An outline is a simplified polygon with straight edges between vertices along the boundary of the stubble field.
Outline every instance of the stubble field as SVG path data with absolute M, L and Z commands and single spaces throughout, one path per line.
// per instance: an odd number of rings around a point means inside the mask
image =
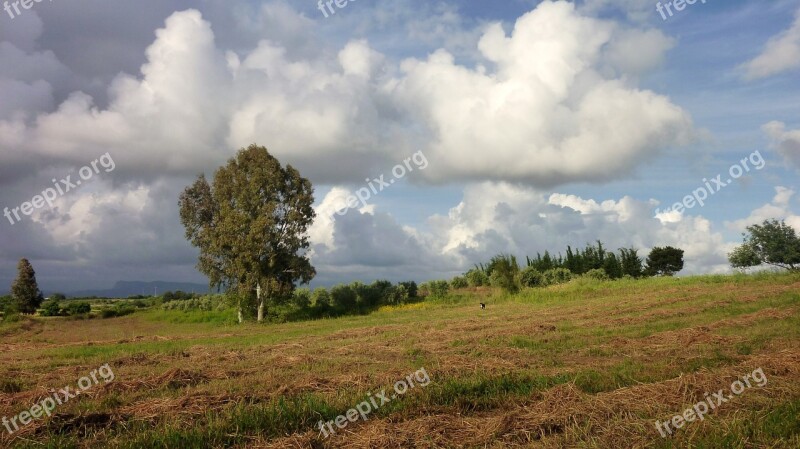
M 506 296 L 490 290 L 462 290 L 442 300 L 384 309 L 370 315 L 299 323 L 233 326 L 199 315 L 154 310 L 109 320 L 32 319 L 0 326 L 0 416 L 13 417 L 65 386 L 75 387 L 79 379 L 108 362 L 115 380 L 99 383 L 54 409 L 53 416 L 34 420 L 11 435 L 1 427 L 1 447 L 158 448 L 230 447 L 253 448 L 347 448 L 658 447 L 800 448 L 800 276 L 788 274 L 582 282 Z M 754 385 L 664 439 L 654 423 L 668 420 L 760 367 L 767 381 L 764 386 Z M 354 422 L 326 438 L 317 423 L 336 419 L 377 391 L 392 392 L 394 383 L 424 368 L 431 382 L 415 387 Z

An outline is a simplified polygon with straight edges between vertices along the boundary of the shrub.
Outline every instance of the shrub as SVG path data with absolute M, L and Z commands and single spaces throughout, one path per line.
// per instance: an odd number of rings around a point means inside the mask
M 73 316 L 77 315 L 86 314 L 91 311 L 91 305 L 87 302 L 81 301 L 79 302 L 73 302 L 67 305 L 65 309 L 68 315 Z
M 416 282 L 414 281 L 404 281 L 406 282 L 401 282 L 397 285 L 404 287 L 406 289 L 409 298 L 416 298 L 418 295 L 418 287 Z
M 439 299 L 444 298 L 447 294 L 449 290 L 449 282 L 442 280 L 435 280 L 424 283 L 420 286 L 420 290 L 424 292 L 433 299 Z
M 462 276 L 455 276 L 450 282 L 450 286 L 452 289 L 456 289 L 465 288 L 469 286 L 468 282 L 466 278 Z
M 405 303 L 409 300 L 409 296 L 408 291 L 405 286 L 401 284 L 391 288 L 386 292 L 385 303 L 391 305 L 397 305 Z
M 573 276 L 572 272 L 567 269 L 563 268 L 556 268 L 554 269 L 548 270 L 543 273 L 546 285 L 554 285 L 566 283 L 570 281 Z
M 307 288 L 300 288 L 293 291 L 292 303 L 297 307 L 301 309 L 309 309 L 311 302 L 311 291 Z
M 511 255 L 500 254 L 492 258 L 488 265 L 487 272 L 490 272 L 489 278 L 491 286 L 499 287 L 509 293 L 516 293 L 519 289 L 519 278 L 520 270 L 515 256 Z
M 175 300 L 163 303 L 160 307 L 164 310 L 173 310 L 190 311 L 194 310 L 203 311 L 225 310 L 231 306 L 227 303 L 230 299 L 223 295 L 208 295 L 199 298 L 184 300 Z
M 331 306 L 331 297 L 327 289 L 321 287 L 314 290 L 311 296 L 311 303 L 313 308 L 321 312 L 324 312 L 329 310 Z
M 582 276 L 589 279 L 600 280 L 609 280 L 610 278 L 604 269 L 593 269 L 588 271 L 584 274 Z
M 61 312 L 61 308 L 57 300 L 51 300 L 44 303 L 42 308 L 41 315 L 48 317 L 60 316 Z
M 330 292 L 331 300 L 331 305 L 335 308 L 341 311 L 350 311 L 355 309 L 357 295 L 353 288 L 349 285 L 340 285 L 342 284 L 332 287 Z
M 465 275 L 467 281 L 469 286 L 476 287 L 484 286 L 489 284 L 489 279 L 485 272 L 481 270 L 477 269 L 470 269 Z
M 523 285 L 521 286 L 530 288 L 535 287 L 541 287 L 545 285 L 545 279 L 542 273 L 533 267 L 529 266 L 522 270 L 520 278 L 520 283 Z

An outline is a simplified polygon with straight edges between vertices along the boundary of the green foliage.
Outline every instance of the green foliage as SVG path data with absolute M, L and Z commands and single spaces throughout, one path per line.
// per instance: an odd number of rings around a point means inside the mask
M 544 277 L 542 273 L 532 266 L 528 266 L 523 269 L 520 275 L 520 282 L 522 286 L 530 288 L 535 287 L 541 287 L 545 285 L 545 281 Z
M 50 301 L 51 300 L 58 301 L 63 301 L 67 299 L 66 295 L 65 295 L 62 293 L 53 293 L 53 294 L 49 296 Z
M 515 293 L 519 291 L 520 285 L 519 279 L 520 273 L 520 269 L 515 257 L 516 256 L 501 254 L 492 258 L 489 264 L 489 272 L 490 284 L 495 287 L 499 287 L 504 291 L 508 293 Z
M 408 294 L 409 299 L 410 298 L 414 298 L 418 297 L 418 287 L 416 282 L 414 281 L 405 281 L 398 284 L 403 287 L 404 287 Z
M 307 288 L 301 288 L 293 291 L 292 304 L 296 307 L 302 309 L 306 309 L 310 308 L 311 302 L 311 291 Z
M 160 307 L 164 310 L 199 311 L 219 311 L 228 309 L 231 306 L 229 298 L 224 295 L 218 295 L 208 295 L 197 298 L 186 300 L 177 300 L 163 303 Z
M 476 287 L 485 286 L 489 284 L 489 279 L 484 270 L 477 268 L 475 268 L 468 271 L 465 275 L 468 285 L 472 287 Z
M 136 310 L 134 306 L 130 304 L 118 304 L 113 307 L 104 308 L 100 313 L 101 318 L 108 318 L 119 317 L 131 314 L 135 312 Z
M 33 267 L 27 259 L 23 258 L 18 262 L 18 274 L 11 287 L 11 295 L 16 304 L 16 308 L 20 313 L 29 314 L 35 313 L 43 301 L 43 296 L 38 287 Z
M 43 305 L 42 309 L 39 313 L 43 316 L 52 317 L 61 315 L 61 308 L 58 300 L 47 300 Z
M 466 278 L 462 276 L 455 276 L 450 282 L 450 286 L 452 289 L 456 289 L 465 288 L 469 286 L 469 284 Z
M 242 315 L 246 306 L 252 308 L 257 284 L 264 288 L 261 304 L 257 304 L 260 319 L 263 307 L 268 303 L 294 289 L 296 283 L 306 284 L 317 274 L 305 253 L 310 244 L 307 231 L 315 216 L 312 184 L 290 165 L 284 166 L 263 147 L 252 145 L 241 150 L 215 173 L 212 185 L 202 175 L 182 193 L 179 200 L 181 221 L 186 231 L 186 238 L 201 251 L 197 268 L 209 277 L 211 286 L 223 287 L 236 293 Z
M 637 279 L 643 275 L 643 262 L 642 258 L 638 256 L 638 250 L 634 248 L 620 248 L 620 257 L 619 257 L 622 269 L 623 276 L 629 276 Z
M 602 269 L 592 269 L 583 274 L 582 276 L 589 279 L 600 280 L 609 280 L 610 278 L 606 271 Z
M 441 299 L 447 296 L 447 294 L 450 288 L 448 282 L 444 280 L 434 280 L 422 284 L 420 287 L 420 290 L 426 292 L 429 297 L 433 299 Z
M 543 273 L 546 285 L 556 285 L 566 283 L 572 279 L 573 275 L 568 269 L 562 268 L 556 268 L 547 271 Z
M 613 279 L 619 279 L 624 275 L 622 265 L 618 257 L 613 253 L 608 253 L 604 263 L 603 269 L 608 278 Z
M 68 316 L 74 316 L 86 314 L 90 313 L 91 309 L 91 305 L 87 302 L 83 301 L 75 301 L 68 303 L 64 310 Z
M 189 293 L 178 290 L 178 291 L 174 292 L 168 291 L 163 293 L 162 297 L 165 302 L 177 300 L 186 300 L 193 299 L 201 297 L 199 294 Z
M 651 275 L 672 276 L 684 268 L 683 250 L 668 246 L 663 248 L 657 247 L 652 249 L 647 259 L 647 273 Z
M 321 287 L 314 290 L 311 296 L 311 306 L 317 316 L 322 316 L 328 313 L 332 310 L 332 298 L 327 289 Z
M 744 234 L 744 243 L 729 254 L 729 261 L 734 268 L 744 268 L 757 266 L 765 264 L 789 270 L 800 270 L 800 240 L 794 228 L 781 221 L 773 220 L 764 220 L 761 225 L 756 224 L 746 227 L 749 234 Z
M 356 310 L 356 302 L 357 296 L 355 290 L 349 285 L 340 284 L 333 287 L 330 292 L 332 307 L 341 313 Z

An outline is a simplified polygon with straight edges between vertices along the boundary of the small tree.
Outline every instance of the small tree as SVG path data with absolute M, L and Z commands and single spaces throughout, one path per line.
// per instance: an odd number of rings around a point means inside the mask
M 604 266 L 603 268 L 605 272 L 610 279 L 620 279 L 623 275 L 623 268 L 617 256 L 613 253 L 608 253 L 605 259 Z
M 499 287 L 506 292 L 511 293 L 515 293 L 519 291 L 519 277 L 520 269 L 515 256 L 511 255 L 500 254 L 492 258 L 487 269 L 490 273 L 489 278 L 492 286 Z
M 794 229 L 783 221 L 765 220 L 761 225 L 753 225 L 746 227 L 749 234 L 744 234 L 744 243 L 729 254 L 729 261 L 734 268 L 744 268 L 757 266 L 765 264 L 774 266 L 789 270 L 800 270 L 800 241 Z
M 34 314 L 43 301 L 43 296 L 38 287 L 33 267 L 27 259 L 23 258 L 18 262 L 18 275 L 11 288 L 12 292 L 12 296 L 20 313 L 30 314 Z
M 668 246 L 663 248 L 659 247 L 653 248 L 647 259 L 647 272 L 652 275 L 672 276 L 684 268 L 683 250 Z
M 623 276 L 626 275 L 636 278 L 643 276 L 643 262 L 642 258 L 638 256 L 638 250 L 634 248 L 620 248 L 620 261 L 622 268 Z

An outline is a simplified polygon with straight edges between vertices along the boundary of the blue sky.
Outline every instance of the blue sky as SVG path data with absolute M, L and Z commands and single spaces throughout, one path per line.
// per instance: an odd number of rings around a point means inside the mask
M 15 223 L 0 223 L 0 285 L 10 284 L 18 258 L 30 258 L 46 291 L 103 288 L 118 280 L 204 281 L 194 268 L 197 253 L 185 240 L 177 215 L 177 195 L 200 171 L 209 175 L 239 148 L 254 142 L 267 146 L 281 161 L 292 163 L 315 183 L 318 214 L 323 218 L 342 206 L 349 194 L 419 150 L 428 156 L 430 167 L 412 173 L 338 220 L 319 219 L 310 230 L 317 285 L 382 278 L 423 280 L 450 277 L 502 251 L 524 256 L 601 239 L 611 248 L 634 245 L 644 252 L 655 246 L 676 245 L 686 250 L 687 274 L 730 271 L 725 258 L 747 224 L 778 217 L 800 229 L 797 176 L 800 162 L 800 1 L 711 0 L 689 6 L 664 21 L 650 0 L 454 2 L 356 0 L 325 19 L 316 2 L 147 0 L 136 4 L 95 0 L 78 3 L 42 2 L 14 18 L 0 17 L 0 207 L 15 208 L 61 178 L 108 151 L 118 168 Z M 757 150 L 767 163 L 712 196 L 704 207 L 655 217 L 656 210 L 680 200 L 703 184 Z

